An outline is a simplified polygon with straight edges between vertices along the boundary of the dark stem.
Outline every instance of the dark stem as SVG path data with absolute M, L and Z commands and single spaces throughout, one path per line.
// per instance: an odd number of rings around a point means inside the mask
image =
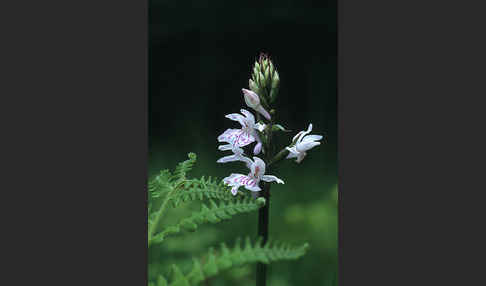
M 262 246 L 266 243 L 268 239 L 269 219 L 270 192 L 270 183 L 263 183 L 263 187 L 261 192 L 260 192 L 259 196 L 265 198 L 265 206 L 259 209 L 258 224 L 258 236 L 262 237 Z M 268 131 L 268 135 L 265 146 L 265 161 L 268 163 L 272 159 L 274 150 L 271 143 L 272 135 L 272 127 L 274 118 L 272 116 L 272 119 L 269 123 Z M 257 263 L 256 276 L 256 286 L 266 286 L 266 275 L 267 265 L 262 263 Z M 269 173 L 271 172 L 269 167 L 267 167 L 265 173 Z
M 265 206 L 259 209 L 258 224 L 258 236 L 263 237 L 262 246 L 267 242 L 268 238 L 269 213 L 270 183 L 265 183 L 262 191 L 260 196 L 265 198 L 266 201 Z M 257 263 L 257 277 L 256 286 L 266 286 L 266 264 L 261 263 Z

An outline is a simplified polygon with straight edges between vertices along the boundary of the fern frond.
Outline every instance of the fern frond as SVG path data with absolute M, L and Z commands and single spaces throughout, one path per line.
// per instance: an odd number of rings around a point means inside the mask
M 180 191 L 174 193 L 172 197 L 170 198 L 172 203 L 173 207 L 177 207 L 180 203 L 185 202 L 197 200 L 212 199 L 222 200 L 229 201 L 235 198 L 230 191 L 230 187 L 224 184 L 223 180 L 217 180 L 210 177 L 206 180 L 204 176 L 200 179 L 191 179 L 186 181 Z
M 162 195 L 170 190 L 171 186 L 170 180 L 172 176 L 169 170 L 162 170 L 159 175 L 155 176 L 148 184 L 148 190 L 151 197 L 156 198 L 161 197 Z
M 166 236 L 177 233 L 183 230 L 194 231 L 197 229 L 198 225 L 205 223 L 217 223 L 222 220 L 229 219 L 236 214 L 245 213 L 257 210 L 265 205 L 265 200 L 255 200 L 249 197 L 238 199 L 233 199 L 229 201 L 221 201 L 219 205 L 212 200 L 209 201 L 210 203 L 209 207 L 203 203 L 200 212 L 194 212 L 191 216 L 180 221 L 177 225 L 173 226 L 167 227 L 157 234 L 152 237 L 152 241 L 148 243 L 159 243 L 163 241 Z
M 169 283 L 170 286 L 183 285 L 195 285 L 228 269 L 246 264 L 259 262 L 267 264 L 277 261 L 298 259 L 305 254 L 309 246 L 307 242 L 301 246 L 293 248 L 285 244 L 279 244 L 268 242 L 262 247 L 260 237 L 254 244 L 247 236 L 243 248 L 241 246 L 241 239 L 237 238 L 234 249 L 229 249 L 223 242 L 221 245 L 217 254 L 214 249 L 210 248 L 206 262 L 203 266 L 198 260 L 194 259 L 192 270 L 187 275 L 183 275 L 178 269 L 177 275 L 174 273 L 172 282 Z
M 186 175 L 192 168 L 195 163 L 197 158 L 196 154 L 191 152 L 192 153 L 188 153 L 188 155 L 189 159 L 179 163 L 174 171 L 174 172 L 171 178 L 172 181 L 180 181 L 184 180 Z

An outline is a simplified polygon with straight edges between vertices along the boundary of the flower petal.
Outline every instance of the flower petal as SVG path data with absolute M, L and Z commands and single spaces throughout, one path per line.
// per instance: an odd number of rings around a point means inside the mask
M 253 165 L 253 161 L 251 159 L 244 156 L 241 156 L 241 161 L 245 163 L 247 168 L 249 168 L 250 170 L 252 163 Z
M 291 154 L 296 155 L 300 152 L 297 151 L 295 146 L 291 147 L 286 147 L 286 148 L 289 152 L 289 157 L 290 155 Z
M 310 123 L 307 130 L 305 131 L 301 131 L 297 140 L 297 143 L 301 142 L 303 139 L 303 137 L 312 131 L 312 127 L 313 127 L 312 123 Z
M 286 158 L 287 159 L 296 158 L 297 156 L 297 154 L 290 152 L 289 153 Z
M 301 131 L 299 132 L 293 137 L 292 142 L 295 142 L 304 131 Z
M 322 139 L 324 137 L 320 135 L 309 135 L 305 136 L 302 140 L 302 142 L 313 141 L 318 141 Z
M 306 155 L 306 152 L 302 152 L 298 154 L 297 157 L 296 161 L 294 162 L 299 163 L 305 158 Z
M 228 155 L 230 156 L 226 156 L 221 158 L 217 160 L 217 163 L 225 163 L 230 162 L 237 161 L 241 160 L 237 157 L 239 156 L 233 155 Z
M 235 139 L 235 145 L 239 147 L 243 147 L 254 142 L 256 140 L 255 137 L 250 134 L 245 132 L 241 132 Z
M 310 123 L 306 132 L 306 134 L 310 133 L 311 132 L 313 127 L 312 123 Z
M 217 140 L 220 142 L 226 142 L 231 144 L 233 141 L 231 140 L 235 135 L 241 131 L 241 129 L 226 129 L 222 134 L 218 136 Z
M 245 115 L 246 118 L 243 119 L 248 123 L 249 123 L 250 126 L 253 126 L 255 123 L 255 119 L 252 113 L 244 109 L 241 109 L 240 112 Z
M 266 168 L 265 162 L 261 159 L 257 157 L 253 157 L 253 160 L 254 162 L 251 167 L 251 173 L 254 177 L 258 178 L 262 176 L 265 172 L 265 168 Z
M 238 188 L 241 186 L 235 186 L 231 189 L 231 193 L 235 196 L 237 195 Z
M 249 190 L 253 192 L 257 192 L 262 190 L 261 189 L 259 186 L 249 186 L 245 185 L 245 187 L 248 191 Z
M 234 174 L 234 173 L 229 176 L 223 179 L 224 183 L 225 183 L 230 186 L 233 186 L 232 191 L 233 194 L 236 194 L 237 191 L 240 186 L 243 186 L 248 190 L 256 192 L 256 191 L 260 191 L 261 189 L 258 185 L 259 181 L 252 177 L 241 174 Z
M 233 114 L 229 114 L 225 116 L 225 117 L 230 119 L 234 121 L 238 121 L 243 127 L 245 124 L 245 117 L 240 114 L 236 113 L 231 113 Z
M 259 122 L 255 124 L 255 129 L 261 132 L 263 132 L 264 128 L 265 130 L 266 125 Z
M 255 141 L 255 137 L 248 133 L 243 131 L 242 129 L 227 129 L 225 132 L 218 137 L 218 141 L 221 142 L 227 142 L 233 144 L 238 147 L 243 147 Z
M 230 176 L 223 178 L 223 182 L 228 185 L 233 185 L 238 181 L 236 180 L 242 176 L 246 177 L 246 176 L 242 174 L 232 173 Z
M 222 145 L 218 146 L 218 150 L 224 151 L 231 150 L 232 150 L 233 146 L 232 144 L 225 144 L 227 145 Z
M 236 196 L 238 189 L 243 185 L 239 182 L 246 177 L 245 175 L 232 173 L 230 176 L 224 178 L 223 181 L 223 182 L 229 186 L 232 186 L 231 193 Z
M 266 182 L 271 182 L 276 181 L 277 183 L 284 184 L 284 181 L 280 179 L 275 176 L 271 175 L 264 175 L 263 177 L 262 175 L 262 180 Z
M 302 142 L 296 145 L 296 150 L 300 152 L 304 152 L 309 150 L 316 146 L 322 144 L 319 142 L 310 141 L 308 142 Z
M 254 154 L 256 155 L 260 153 L 262 148 L 262 144 L 263 143 L 259 142 L 255 145 L 254 150 Z

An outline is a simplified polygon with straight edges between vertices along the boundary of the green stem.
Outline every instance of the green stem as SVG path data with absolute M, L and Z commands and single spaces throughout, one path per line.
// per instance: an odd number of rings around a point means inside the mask
M 180 184 L 172 188 L 167 194 L 162 203 L 160 208 L 157 212 L 154 222 L 151 227 L 148 231 L 148 246 L 150 247 L 152 239 L 153 236 L 156 230 L 163 213 L 164 212 L 168 202 L 170 199 L 172 194 L 177 188 L 181 186 Z
M 285 148 L 284 147 L 277 155 L 276 154 L 274 158 L 269 161 L 268 166 L 274 165 L 275 164 L 279 162 L 285 158 L 289 153 L 289 151 Z

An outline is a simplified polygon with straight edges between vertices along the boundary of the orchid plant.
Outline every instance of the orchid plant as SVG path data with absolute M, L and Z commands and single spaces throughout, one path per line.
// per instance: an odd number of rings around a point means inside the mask
M 218 159 L 217 163 L 243 162 L 248 171 L 241 173 L 233 173 L 221 180 L 210 178 L 188 178 L 187 174 L 195 163 L 197 156 L 193 153 L 188 154 L 189 159 L 180 163 L 173 171 L 163 170 L 149 181 L 148 218 L 148 236 L 149 260 L 148 274 L 149 286 L 172 286 L 209 284 L 209 280 L 229 269 L 257 262 L 257 285 L 266 285 L 266 265 L 277 261 L 297 259 L 305 254 L 308 247 L 307 242 L 297 248 L 287 244 L 268 240 L 268 215 L 271 183 L 284 184 L 284 180 L 273 174 L 273 167 L 285 158 L 292 159 L 299 163 L 303 160 L 309 150 L 320 144 L 321 135 L 308 135 L 312 130 L 312 124 L 304 131 L 297 133 L 288 146 L 283 146 L 278 154 L 272 137 L 274 132 L 287 131 L 282 125 L 275 123 L 276 112 L 271 105 L 276 100 L 279 86 L 279 75 L 273 64 L 267 55 L 262 54 L 254 66 L 248 89 L 242 88 L 245 103 L 254 113 L 246 109 L 240 109 L 240 113 L 233 113 L 226 115 L 228 119 L 239 122 L 240 128 L 229 128 L 217 138 L 220 144 L 218 150 L 232 153 Z M 236 239 L 233 247 L 228 247 L 223 241 L 218 249 L 210 247 L 207 253 L 201 257 L 192 257 L 192 268 L 181 268 L 174 262 L 168 271 L 163 249 L 166 241 L 185 232 L 196 232 L 200 225 L 219 223 L 224 220 L 231 220 L 235 215 L 259 211 L 258 238 L 253 241 L 247 236 L 242 244 L 242 238 Z M 168 223 L 167 218 L 173 210 L 184 203 L 200 201 L 201 207 L 189 216 L 175 220 L 175 224 Z
M 268 218 L 270 191 L 270 183 L 275 182 L 279 184 L 284 184 L 283 180 L 273 175 L 264 174 L 285 158 L 290 159 L 296 158 L 295 163 L 300 163 L 306 156 L 309 150 L 321 144 L 319 141 L 324 137 L 320 135 L 308 135 L 312 130 L 313 124 L 309 124 L 307 131 L 301 131 L 294 136 L 290 144 L 282 148 L 278 153 L 274 152 L 276 147 L 272 139 L 274 132 L 287 131 L 282 125 L 274 123 L 277 113 L 272 107 L 278 95 L 280 80 L 277 70 L 268 55 L 262 53 L 259 58 L 254 64 L 248 89 L 242 88 L 245 104 L 256 113 L 256 117 L 249 111 L 245 109 L 240 110 L 241 114 L 233 113 L 226 115 L 228 119 L 239 122 L 241 129 L 227 129 L 216 139 L 223 144 L 217 148 L 222 151 L 232 151 L 232 155 L 225 156 L 216 161 L 220 163 L 225 163 L 239 161 L 244 162 L 249 171 L 248 175 L 233 173 L 223 179 L 224 184 L 231 187 L 231 193 L 235 196 L 245 190 L 250 191 L 254 198 L 261 197 L 265 199 L 265 205 L 259 211 L 258 235 L 262 237 L 264 244 L 268 239 Z M 257 263 L 257 286 L 265 285 L 266 279 L 266 264 Z M 253 148 L 253 160 L 246 155 L 243 148 L 253 143 L 257 143 Z

